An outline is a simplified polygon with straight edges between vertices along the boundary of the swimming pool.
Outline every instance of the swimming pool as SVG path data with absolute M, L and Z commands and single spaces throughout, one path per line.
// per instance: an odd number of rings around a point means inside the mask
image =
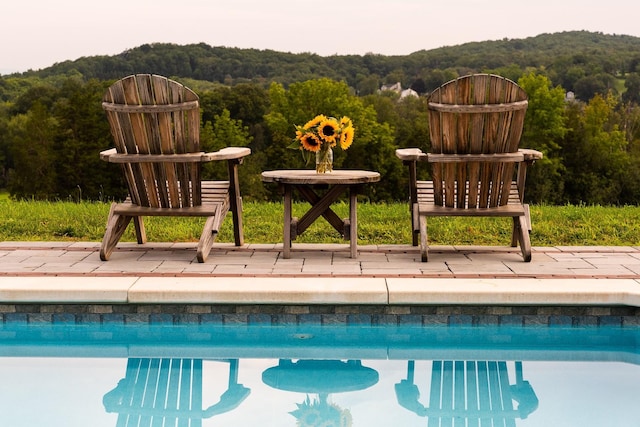
M 0 426 L 150 426 L 154 425 L 221 426 L 456 426 L 460 425 L 545 426 L 640 426 L 640 406 L 636 403 L 640 390 L 640 328 L 580 327 L 359 326 L 175 325 L 36 324 L 4 323 L 0 330 Z

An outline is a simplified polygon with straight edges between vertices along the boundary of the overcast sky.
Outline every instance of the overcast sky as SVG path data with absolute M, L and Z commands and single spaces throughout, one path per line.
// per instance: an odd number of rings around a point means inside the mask
M 326 0 L 105 0 L 9 0 L 4 2 L 0 14 L 0 73 L 44 68 L 58 62 L 96 55 L 113 55 L 145 43 L 163 42 L 185 44 L 204 42 L 213 46 L 265 49 L 295 53 L 312 52 L 322 55 L 376 53 L 386 55 L 406 55 L 419 50 L 462 44 L 467 42 L 530 37 L 545 33 L 580 30 L 640 36 L 640 3 L 636 0 Z

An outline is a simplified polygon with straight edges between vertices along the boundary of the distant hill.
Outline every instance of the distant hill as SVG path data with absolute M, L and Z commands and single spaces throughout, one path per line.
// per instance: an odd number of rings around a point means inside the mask
M 204 43 L 185 45 L 159 43 L 142 45 L 113 56 L 92 56 L 58 63 L 45 69 L 21 74 L 43 77 L 80 72 L 85 78 L 105 80 L 115 79 L 134 73 L 155 73 L 174 77 L 194 79 L 230 85 L 247 82 L 266 85 L 274 81 L 285 84 L 321 77 L 343 80 L 359 91 L 371 86 L 371 79 L 377 79 L 377 83 L 399 81 L 406 87 L 417 85 L 421 92 L 437 85 L 448 76 L 484 71 L 498 71 L 507 76 L 516 78 L 528 69 L 544 69 L 555 84 L 561 84 L 570 91 L 577 80 L 590 76 L 605 76 L 615 78 L 640 69 L 640 38 L 623 35 L 612 35 L 583 31 L 573 31 L 540 35 L 528 38 L 466 43 L 461 45 L 418 51 L 404 56 L 387 56 L 374 54 L 321 56 L 309 53 L 296 54 L 267 50 L 214 47 Z

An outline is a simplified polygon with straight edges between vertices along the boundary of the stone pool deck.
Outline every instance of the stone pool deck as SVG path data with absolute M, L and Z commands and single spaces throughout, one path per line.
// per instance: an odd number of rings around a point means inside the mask
M 206 263 L 196 263 L 194 244 L 149 244 L 121 243 L 108 262 L 101 262 L 98 252 L 99 242 L 0 242 L 0 304 L 47 303 L 224 304 L 252 304 L 415 305 L 428 304 L 479 305 L 613 305 L 640 306 L 640 247 L 535 247 L 531 263 L 523 263 L 517 248 L 439 246 L 431 249 L 429 263 L 420 262 L 418 249 L 409 245 L 360 246 L 358 259 L 349 258 L 348 245 L 328 245 L 294 244 L 290 259 L 282 259 L 282 244 L 249 244 L 239 248 L 221 243 L 215 245 Z

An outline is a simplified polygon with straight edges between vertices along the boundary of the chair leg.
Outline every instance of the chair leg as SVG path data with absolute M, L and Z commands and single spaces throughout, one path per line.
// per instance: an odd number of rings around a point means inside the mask
M 531 234 L 532 229 L 530 211 L 530 209 L 528 204 L 526 204 L 524 205 L 526 224 L 526 228 Z
M 218 234 L 220 226 L 224 217 L 222 208 L 218 205 L 215 215 L 207 218 L 197 248 L 197 256 L 198 262 L 203 263 L 205 262 L 209 254 L 213 244 Z
M 420 237 L 421 259 L 423 263 L 428 261 L 428 244 L 427 227 L 427 223 L 426 216 L 422 215 L 418 219 L 419 223 Z
M 116 204 L 114 202 L 111 206 L 108 218 L 107 223 L 100 250 L 100 259 L 103 261 L 107 261 L 110 257 L 118 242 L 126 230 L 129 223 L 133 217 L 116 214 L 114 213 Z
M 243 210 L 242 199 L 241 197 L 236 197 L 236 203 L 232 205 L 232 216 L 234 231 L 234 240 L 235 246 L 243 246 L 244 244 L 243 219 L 242 214 Z
M 135 229 L 137 241 L 138 244 L 143 244 L 147 242 L 146 232 L 144 226 L 143 217 L 137 216 L 133 218 L 134 222 Z
M 511 242 L 511 247 L 517 247 L 520 238 L 519 233 L 519 217 L 513 217 L 512 233 Z
M 198 262 L 203 263 L 205 262 L 209 254 L 213 244 L 217 236 L 218 231 L 214 229 L 216 217 L 209 217 L 206 221 L 204 227 L 197 249 L 197 256 Z
M 520 220 L 524 218 L 524 222 L 522 226 L 523 229 L 530 233 L 532 229 L 530 213 L 529 205 L 524 203 L 524 216 L 518 217 L 513 217 L 513 227 L 511 245 L 512 247 L 516 247 L 518 243 L 519 237 L 517 228 L 518 228 Z
M 236 246 L 244 246 L 243 216 L 242 215 L 243 210 L 242 201 L 240 190 L 238 167 L 241 162 L 242 164 L 242 159 L 233 159 L 228 161 L 229 187 L 229 196 L 230 198 L 229 202 L 232 213 L 234 236 L 234 242 Z
M 521 251 L 525 262 L 530 262 L 532 257 L 531 252 L 531 246 L 527 220 L 525 216 L 518 216 L 520 217 L 514 218 L 514 222 L 517 221 L 518 235 L 518 239 L 521 247 Z
M 416 202 L 412 205 L 411 214 L 412 237 L 412 246 L 418 246 L 419 242 L 419 238 L 420 230 L 418 222 L 419 220 L 418 205 Z

